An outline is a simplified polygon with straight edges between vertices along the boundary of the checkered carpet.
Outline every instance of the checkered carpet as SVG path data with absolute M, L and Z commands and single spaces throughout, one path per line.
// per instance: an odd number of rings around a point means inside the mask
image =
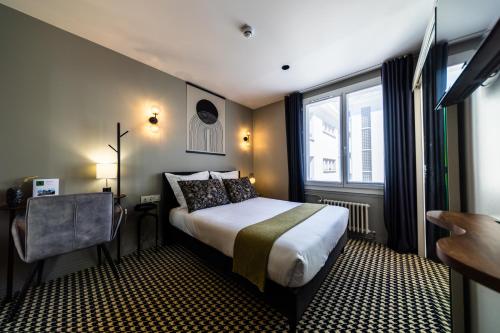
M 287 320 L 257 297 L 238 285 L 231 276 L 218 272 L 180 245 L 173 245 L 144 251 L 140 262 L 135 255 L 126 256 L 120 266 L 122 278 L 116 281 L 107 265 L 86 269 L 46 283 L 29 290 L 24 304 L 15 321 L 8 323 L 3 322 L 7 308 L 0 311 L 1 330 L 9 332 L 104 332 L 165 331 L 206 332 L 232 331 L 236 332 L 251 331 L 282 332 L 287 330 Z M 450 332 L 450 299 L 448 283 L 448 271 L 446 267 L 412 255 L 400 255 L 378 244 L 357 240 L 351 240 L 299 323 L 298 332 L 328 331 L 351 332 L 357 331 L 432 332 Z

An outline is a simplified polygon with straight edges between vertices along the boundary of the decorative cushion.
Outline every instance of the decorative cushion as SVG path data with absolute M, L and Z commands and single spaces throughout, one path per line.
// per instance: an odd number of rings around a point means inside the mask
M 210 171 L 210 175 L 212 179 L 220 179 L 218 180 L 227 179 L 238 179 L 239 177 L 239 173 L 238 171 L 222 172 Z
M 169 183 L 178 202 L 180 207 L 184 208 L 188 207 L 182 191 L 178 183 L 179 181 L 198 180 L 209 180 L 209 171 L 204 171 L 188 175 L 182 176 L 169 173 L 164 173 Z
M 187 205 L 188 210 L 190 213 L 197 210 L 228 204 L 230 203 L 224 186 L 220 180 L 214 179 L 208 180 L 178 181 L 178 183 L 184 195 Z
M 249 199 L 259 197 L 255 190 L 248 177 L 245 177 L 240 179 L 223 179 L 223 182 L 229 197 L 230 201 L 234 203 L 241 202 Z

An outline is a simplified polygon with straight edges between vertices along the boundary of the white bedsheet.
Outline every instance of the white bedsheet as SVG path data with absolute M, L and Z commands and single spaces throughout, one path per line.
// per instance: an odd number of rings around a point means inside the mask
M 346 229 L 348 221 L 348 210 L 340 207 L 328 206 L 288 231 L 276 240 L 271 250 L 268 263 L 268 277 L 280 285 L 290 287 L 298 287 L 308 283 L 324 265 L 330 253 Z M 243 228 L 270 218 L 299 205 L 299 203 L 265 198 L 255 198 L 239 203 L 209 208 L 189 213 L 186 208 L 175 208 L 170 211 L 170 221 L 172 225 L 208 245 L 217 249 L 229 257 L 233 257 L 233 251 L 234 243 L 237 233 Z

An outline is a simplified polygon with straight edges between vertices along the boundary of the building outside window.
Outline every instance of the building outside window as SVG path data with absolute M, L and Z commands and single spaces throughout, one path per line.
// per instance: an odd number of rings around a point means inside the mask
M 375 82 L 371 81 L 365 84 L 349 87 L 341 91 L 333 92 L 326 96 L 320 96 L 316 99 L 310 98 L 304 100 L 307 137 L 314 137 L 314 141 L 307 140 L 306 145 L 307 162 L 306 169 L 306 183 L 314 185 L 330 184 L 336 186 L 381 186 L 384 182 L 384 149 L 382 88 L 379 81 Z
M 336 160 L 334 159 L 323 158 L 323 172 L 326 173 L 336 173 Z
M 340 143 L 339 136 L 334 134 L 340 132 L 340 98 L 336 97 L 307 105 L 306 110 L 306 115 L 308 131 L 308 136 L 314 138 L 313 142 L 309 139 L 307 144 L 309 153 L 307 159 L 309 162 L 307 167 L 310 178 L 321 181 L 330 182 L 341 182 L 341 177 L 339 168 L 335 168 L 335 171 L 325 167 L 325 161 L 332 160 L 340 160 Z

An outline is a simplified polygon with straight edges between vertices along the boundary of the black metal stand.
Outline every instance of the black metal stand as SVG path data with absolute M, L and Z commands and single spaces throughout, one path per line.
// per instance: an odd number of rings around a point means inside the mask
M 116 200 L 115 198 L 117 204 L 121 204 L 121 138 L 129 132 L 128 130 L 123 133 L 121 133 L 120 123 L 118 121 L 117 125 L 116 138 L 117 143 L 116 148 L 111 145 L 107 145 L 117 153 L 117 187 Z M 120 229 L 118 229 L 116 239 L 117 237 L 117 260 L 116 258 L 117 263 L 120 263 L 121 257 L 121 234 Z

